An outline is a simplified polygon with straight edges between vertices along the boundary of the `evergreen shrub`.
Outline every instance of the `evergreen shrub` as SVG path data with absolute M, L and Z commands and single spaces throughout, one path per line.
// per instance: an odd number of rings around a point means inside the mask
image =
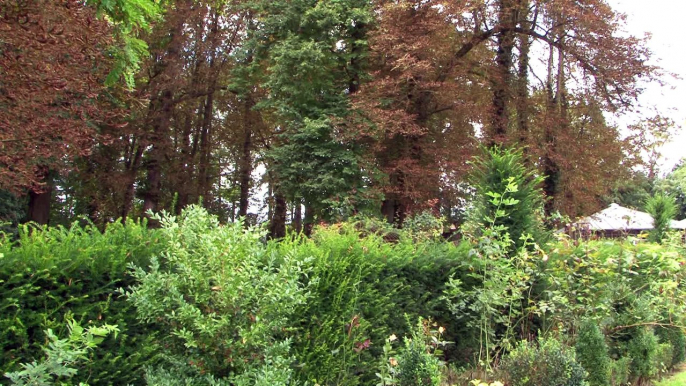
M 631 382 L 639 384 L 646 382 L 654 378 L 658 375 L 658 368 L 656 367 L 658 351 L 658 340 L 651 328 L 645 327 L 636 327 L 632 333 L 632 337 L 627 348 L 627 355 L 632 358 L 630 369 L 631 376 L 637 382 Z
M 684 361 L 686 357 L 686 336 L 681 328 L 677 327 L 660 327 L 656 329 L 656 334 L 662 343 L 670 343 L 673 348 L 673 356 L 669 366 L 672 368 Z
M 432 354 L 430 345 L 425 341 L 427 335 L 424 331 L 427 327 L 421 319 L 417 326 L 412 330 L 410 338 L 405 338 L 404 342 L 404 346 L 400 351 L 398 356 L 397 381 L 397 386 L 439 386 L 441 382 L 441 369 L 439 360 Z
M 576 362 L 575 354 L 573 349 L 565 346 L 555 338 L 540 338 L 537 343 L 522 341 L 516 348 L 503 358 L 502 368 L 509 378 L 509 385 L 516 386 L 581 386 L 585 384 L 585 372 L 582 366 Z
M 609 386 L 611 382 L 610 374 L 611 366 L 611 362 L 604 336 L 597 324 L 594 320 L 587 319 L 581 324 L 575 347 L 577 360 L 588 373 L 588 382 L 590 386 Z
M 612 386 L 622 386 L 628 384 L 630 376 L 630 366 L 632 361 L 630 357 L 622 357 L 618 359 L 611 362 L 611 367 L 610 371 L 611 375 L 611 382 Z
M 151 256 L 160 253 L 162 243 L 158 232 L 147 229 L 146 224 L 130 221 L 125 224 L 112 223 L 102 232 L 93 226 L 49 227 L 21 226 L 15 240 L 0 237 L 0 361 L 0 374 L 20 370 L 19 363 L 37 360 L 43 356 L 42 343 L 48 339 L 44 332 L 50 329 L 62 337 L 67 333 L 64 321 L 68 317 L 87 328 L 93 324 L 117 325 L 121 332 L 116 337 L 110 336 L 94 351 L 89 353 L 90 363 L 88 367 L 75 367 L 78 372 L 73 379 L 75 383 L 84 382 L 94 385 L 142 384 L 143 380 L 143 367 L 154 360 L 156 349 L 152 342 L 153 332 L 136 320 L 134 308 L 117 293 L 117 288 L 131 286 L 133 279 L 127 272 L 128 263 L 147 264 Z

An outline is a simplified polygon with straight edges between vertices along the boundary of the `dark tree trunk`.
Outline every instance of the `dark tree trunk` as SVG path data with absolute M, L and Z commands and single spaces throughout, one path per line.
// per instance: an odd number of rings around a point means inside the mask
M 39 178 L 44 181 L 44 184 L 40 190 L 33 190 L 29 191 L 29 199 L 27 215 L 27 220 L 42 225 L 49 225 L 53 189 L 54 189 L 52 178 L 53 179 L 52 173 L 48 169 L 47 167 L 41 167 Z
M 516 14 L 514 5 L 508 0 L 499 0 L 498 23 L 503 26 L 504 30 L 497 35 L 497 41 L 498 45 L 496 57 L 496 72 L 493 81 L 493 100 L 492 133 L 489 139 L 491 145 L 504 143 L 506 139 L 509 123 L 509 103 L 511 99 L 512 68 L 513 66 L 512 56 L 514 45 L 514 34 L 512 31 L 515 25 L 514 20 Z
M 279 239 L 285 237 L 286 233 L 287 207 L 287 202 L 285 198 L 282 194 L 278 193 L 278 188 L 274 197 L 275 203 L 269 227 L 269 239 Z
M 529 96 L 528 83 L 530 58 L 529 56 L 531 44 L 531 39 L 529 35 L 523 34 L 519 36 L 519 46 L 518 69 L 516 91 L 516 102 L 517 124 L 519 135 L 519 142 L 521 146 L 525 146 L 528 142 L 529 132 Z M 521 8 L 524 13 L 520 19 L 526 21 L 529 4 L 529 1 L 523 1 Z M 529 30 L 530 26 L 528 22 L 521 22 L 521 28 L 525 30 Z
M 296 233 L 298 233 L 302 232 L 302 204 L 300 199 L 296 199 L 294 202 L 293 217 L 293 226 Z
M 255 121 L 253 117 L 254 112 L 251 110 L 254 106 L 254 102 L 251 96 L 246 96 L 246 100 L 244 101 L 243 124 L 244 131 L 243 136 L 243 140 L 242 153 L 239 172 L 240 184 L 239 211 L 239 216 L 246 216 L 248 212 L 250 194 L 252 165 L 252 134 Z
M 306 203 L 305 206 L 305 213 L 303 227 L 303 232 L 307 237 L 311 236 L 314 225 L 314 214 L 315 216 L 314 210 L 311 204 Z

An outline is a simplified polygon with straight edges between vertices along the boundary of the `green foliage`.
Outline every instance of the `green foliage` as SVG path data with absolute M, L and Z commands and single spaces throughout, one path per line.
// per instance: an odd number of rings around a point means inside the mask
M 154 0 L 87 0 L 86 4 L 96 8 L 99 14 L 104 15 L 105 19 L 111 23 L 115 31 L 115 37 L 118 41 L 118 45 L 114 47 L 112 54 L 115 60 L 114 65 L 106 80 L 106 85 L 113 86 L 123 77 L 127 86 L 132 89 L 136 86 L 134 78 L 140 68 L 140 64 L 148 55 L 148 46 L 146 42 L 138 37 L 141 33 L 150 31 L 151 23 L 160 19 L 163 14 L 158 1 Z
M 534 171 L 525 167 L 521 150 L 503 149 L 496 147 L 485 150 L 485 154 L 474 159 L 472 163 L 474 169 L 469 181 L 476 190 L 477 201 L 473 210 L 469 217 L 467 231 L 478 236 L 482 230 L 501 225 L 508 234 L 513 243 L 507 247 L 508 251 L 516 251 L 524 245 L 527 239 L 532 239 L 536 242 L 542 242 L 546 239 L 542 224 L 541 218 L 543 207 L 543 195 L 539 186 L 542 182 L 542 177 L 536 175 Z M 508 195 L 506 200 L 501 199 L 504 194 Z
M 273 111 L 280 127 L 279 140 L 268 153 L 268 158 L 280 184 L 279 189 L 291 200 L 302 199 L 311 211 L 305 221 L 308 225 L 317 220 L 338 220 L 367 207 L 378 198 L 369 193 L 368 184 L 371 169 L 361 161 L 362 150 L 356 136 L 346 132 L 351 128 L 343 126 L 344 117 L 350 115 L 350 87 L 359 87 L 359 80 L 363 73 L 361 66 L 366 52 L 366 26 L 373 19 L 368 1 L 316 1 L 312 0 L 278 1 L 256 2 L 255 6 L 263 16 L 258 29 L 247 46 L 245 57 L 251 57 L 257 73 L 264 69 L 264 87 L 269 90 L 270 96 L 258 104 L 258 108 Z
M 71 384 L 65 380 L 70 380 L 78 371 L 74 366 L 79 363 L 89 361 L 87 354 L 102 342 L 104 338 L 110 334 L 116 336 L 119 331 L 116 326 L 104 325 L 100 327 L 92 326 L 85 329 L 73 320 L 67 319 L 68 337 L 63 339 L 58 338 L 50 328 L 45 333 L 49 343 L 43 349 L 46 357 L 38 363 L 35 361 L 29 364 L 21 363 L 23 370 L 5 374 L 11 381 L 13 385 L 21 386 L 26 385 L 44 386 L 55 385 L 67 386 Z M 87 385 L 82 382 L 78 385 Z
M 658 375 L 659 367 L 656 368 L 659 342 L 652 329 L 647 327 L 638 327 L 633 331 L 632 338 L 627 347 L 627 354 L 631 359 L 631 367 L 630 365 L 631 376 L 639 382 L 645 381 L 653 378 Z
M 93 385 L 138 384 L 143 383 L 143 366 L 154 363 L 156 348 L 152 341 L 154 332 L 136 320 L 134 308 L 116 293 L 117 288 L 133 284 L 132 278 L 127 273 L 127 263 L 146 265 L 152 255 L 159 253 L 162 241 L 158 232 L 145 229 L 147 224 L 130 221 L 125 224 L 117 223 L 109 224 L 103 232 L 90 225 L 82 227 L 76 224 L 70 228 L 21 226 L 15 242 L 0 236 L 0 332 L 0 373 L 19 370 L 19 363 L 37 360 L 42 354 L 41 342 L 46 342 L 45 330 L 51 329 L 58 335 L 64 335 L 64 318 L 70 314 L 75 321 L 85 326 L 91 323 L 117 325 L 122 333 L 115 337 L 109 337 L 100 345 L 100 349 L 89 353 L 91 364 L 87 367 L 77 367 L 79 373 L 72 379 L 76 383 L 86 381 Z
M 162 225 L 161 233 L 167 241 L 163 254 L 152 259 L 149 267 L 133 266 L 132 275 L 139 283 L 126 292 L 131 303 L 135 305 L 139 320 L 156 325 L 168 360 L 158 368 L 152 368 L 150 377 L 161 377 L 163 373 L 170 373 L 182 380 L 187 378 L 172 364 L 183 361 L 195 367 L 196 377 L 206 374 L 222 381 L 238 385 L 288 385 L 292 373 L 290 347 L 289 321 L 308 296 L 299 278 L 310 274 L 303 266 L 307 261 L 299 261 L 289 254 L 278 255 L 274 248 L 262 244 L 263 233 L 255 229 L 245 230 L 241 222 L 221 226 L 216 218 L 200 207 L 195 205 L 184 209 L 178 218 L 164 213 L 153 217 Z
M 404 339 L 404 347 L 400 350 L 397 361 L 397 386 L 439 386 L 441 381 L 441 375 L 440 364 L 437 358 L 432 354 L 431 346 L 426 343 L 428 325 L 420 319 L 416 327 L 411 330 L 411 337 Z
M 659 343 L 657 349 L 653 365 L 658 371 L 658 376 L 660 377 L 668 373 L 672 370 L 671 363 L 673 359 L 674 353 L 674 349 L 670 343 Z
M 614 386 L 620 386 L 627 385 L 629 381 L 630 374 L 631 357 L 623 357 L 616 360 L 612 360 L 611 365 L 611 384 Z
M 669 343 L 673 349 L 673 356 L 671 360 L 668 364 L 668 367 L 672 368 L 681 363 L 686 359 L 686 335 L 680 327 L 670 327 L 661 326 L 656 329 L 656 334 L 659 338 L 661 343 Z
M 517 327 L 525 328 L 521 322 L 529 320 L 536 308 L 534 302 L 529 299 L 532 293 L 536 274 L 536 266 L 535 259 L 539 253 L 545 254 L 539 246 L 531 241 L 528 234 L 520 237 L 520 247 L 516 254 L 511 253 L 512 243 L 507 225 L 499 224 L 502 218 L 506 218 L 511 208 L 517 207 L 522 201 L 512 198 L 519 190 L 514 177 L 508 177 L 503 192 L 487 192 L 494 211 L 483 219 L 489 222 L 477 239 L 472 236 L 472 248 L 469 255 L 471 259 L 468 266 L 470 272 L 466 276 L 474 285 L 466 286 L 462 279 L 452 277 L 449 281 L 443 299 L 447 300 L 451 311 L 456 318 L 465 320 L 468 326 L 479 331 L 479 349 L 478 360 L 481 365 L 490 366 L 493 356 L 503 350 L 507 351 L 513 348 L 515 341 L 514 332 Z
M 584 380 L 585 371 L 575 360 L 574 350 L 565 346 L 556 339 L 552 338 L 540 338 L 537 344 L 523 341 L 516 348 L 503 358 L 502 367 L 509 377 L 510 385 L 515 386 L 581 386 L 586 384 Z
M 686 159 L 682 159 L 680 163 L 676 166 L 670 174 L 666 176 L 664 180 L 658 181 L 657 186 L 658 188 L 667 194 L 675 198 L 675 201 L 677 205 L 677 218 L 682 219 L 686 218 Z
M 653 228 L 650 233 L 649 240 L 654 242 L 661 243 L 670 228 L 670 222 L 673 220 L 677 210 L 674 198 L 665 194 L 658 192 L 646 202 L 646 210 L 653 218 Z
M 581 324 L 575 347 L 577 360 L 588 373 L 588 382 L 590 386 L 610 386 L 611 382 L 610 374 L 611 368 L 611 360 L 608 352 L 608 348 L 603 334 L 595 321 L 588 319 Z

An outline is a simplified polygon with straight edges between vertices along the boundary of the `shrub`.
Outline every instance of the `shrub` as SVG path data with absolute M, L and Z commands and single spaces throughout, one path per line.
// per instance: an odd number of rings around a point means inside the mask
M 496 147 L 486 150 L 483 156 L 475 158 L 472 162 L 474 168 L 470 178 L 470 184 L 476 189 L 476 201 L 474 210 L 468 215 L 471 232 L 478 232 L 485 227 L 496 226 L 503 226 L 514 243 L 511 250 L 517 250 L 526 244 L 523 236 L 528 235 L 536 242 L 542 242 L 547 238 L 541 219 L 543 208 L 543 196 L 540 186 L 543 180 L 541 176 L 537 176 L 534 170 L 525 168 L 523 156 L 521 150 L 503 149 Z M 497 213 L 502 210 L 494 194 L 504 194 L 511 183 L 517 188 L 507 196 L 514 204 L 507 207 L 507 216 Z
M 611 381 L 610 376 L 611 362 L 604 336 L 597 324 L 593 320 L 587 319 L 581 324 L 575 347 L 577 360 L 588 373 L 588 382 L 590 386 L 609 386 Z
M 291 254 L 278 255 L 275 250 L 260 242 L 265 234 L 255 229 L 245 230 L 241 222 L 221 226 L 217 219 L 198 206 L 190 206 L 183 210 L 179 218 L 164 214 L 155 217 L 162 226 L 161 232 L 168 241 L 161 257 L 152 259 L 149 268 L 135 267 L 132 274 L 138 283 L 127 292 L 130 301 L 136 308 L 138 317 L 142 322 L 154 324 L 160 334 L 159 338 L 164 347 L 165 363 L 150 369 L 150 378 L 166 373 L 178 376 L 181 381 L 185 376 L 175 364 L 184 361 L 195 368 L 195 374 L 189 375 L 188 381 L 204 375 L 237 385 L 288 385 L 292 373 L 291 364 L 289 323 L 297 307 L 305 303 L 307 294 L 299 279 L 309 273 Z
M 658 340 L 652 329 L 645 327 L 634 328 L 632 336 L 627 348 L 628 355 L 632 358 L 630 369 L 632 377 L 640 384 L 654 378 L 658 374 L 658 370 L 655 366 L 657 360 L 658 348 Z
M 540 338 L 537 344 L 523 341 L 511 352 L 503 358 L 502 367 L 509 379 L 510 385 L 517 386 L 581 386 L 585 384 L 584 379 L 585 371 L 576 361 L 573 349 L 565 346 L 555 339 L 551 338 Z
M 681 328 L 677 327 L 660 327 L 656 329 L 656 334 L 662 343 L 670 343 L 673 349 L 673 356 L 669 365 L 670 369 L 684 361 L 686 354 L 686 336 Z
M 620 386 L 628 384 L 630 375 L 631 357 L 623 357 L 616 360 L 611 361 L 610 369 L 611 379 L 611 384 L 614 386 Z
M 666 233 L 670 228 L 670 223 L 676 214 L 677 210 L 676 204 L 674 198 L 663 193 L 658 192 L 646 202 L 646 210 L 653 218 L 653 229 L 650 233 L 649 240 L 654 242 L 661 243 Z
M 431 335 L 427 333 L 428 325 L 420 319 L 417 325 L 412 331 L 411 338 L 405 338 L 404 342 L 404 346 L 400 351 L 398 356 L 397 381 L 397 386 L 439 386 L 441 381 L 441 370 L 439 361 L 432 353 L 431 347 L 427 344 L 426 339 Z
M 87 367 L 75 367 L 79 372 L 71 380 L 76 384 L 87 381 L 92 385 L 143 384 L 143 367 L 155 361 L 156 348 L 152 341 L 153 332 L 136 320 L 134 307 L 117 294 L 117 288 L 133 284 L 132 277 L 127 274 L 127 263 L 146 265 L 152 255 L 159 253 L 162 243 L 159 232 L 147 229 L 146 224 L 129 221 L 124 225 L 118 222 L 111 224 L 102 232 L 93 226 L 51 227 L 42 228 L 27 226 L 21 226 L 15 242 L 0 236 L 0 332 L 0 373 L 18 371 L 20 362 L 30 362 L 43 356 L 41 343 L 47 341 L 46 330 L 51 329 L 60 337 L 66 334 L 64 321 L 67 314 L 86 328 L 93 323 L 117 325 L 122 332 L 117 337 L 111 336 L 100 344 L 100 349 L 89 353 L 91 364 Z
M 89 363 L 87 354 L 97 346 L 109 334 L 117 335 L 118 331 L 117 326 L 104 325 L 100 327 L 91 326 L 86 330 L 73 320 L 67 320 L 68 337 L 63 339 L 58 338 L 51 329 L 45 331 L 49 343 L 43 349 L 45 353 L 45 358 L 39 362 L 34 361 L 30 364 L 21 363 L 23 370 L 5 374 L 11 381 L 13 385 L 23 386 L 28 385 L 51 385 L 57 381 L 62 385 L 67 385 L 61 381 L 71 380 L 79 371 L 73 367 L 82 362 Z M 84 382 L 78 385 L 87 386 Z
M 657 349 L 653 365 L 656 370 L 657 368 L 658 375 L 661 376 L 669 372 L 672 368 L 671 364 L 673 357 L 673 346 L 669 343 L 659 343 Z

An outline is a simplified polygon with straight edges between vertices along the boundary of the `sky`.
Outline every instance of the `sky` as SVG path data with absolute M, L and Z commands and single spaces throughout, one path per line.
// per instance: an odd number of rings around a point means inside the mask
M 666 72 L 675 74 L 682 79 L 664 78 L 670 86 L 662 87 L 656 84 L 647 85 L 644 93 L 638 101 L 646 116 L 653 115 L 650 108 L 655 108 L 659 113 L 672 119 L 679 126 L 675 128 L 672 140 L 662 148 L 663 159 L 659 163 L 662 175 L 668 173 L 681 158 L 686 156 L 686 35 L 682 32 L 686 22 L 684 18 L 686 14 L 686 0 L 607 0 L 615 11 L 626 14 L 627 18 L 625 29 L 629 33 L 635 36 L 643 36 L 645 32 L 652 35 L 648 45 L 653 53 L 653 64 L 659 65 Z M 619 117 L 618 124 L 622 126 L 631 123 L 635 116 Z

